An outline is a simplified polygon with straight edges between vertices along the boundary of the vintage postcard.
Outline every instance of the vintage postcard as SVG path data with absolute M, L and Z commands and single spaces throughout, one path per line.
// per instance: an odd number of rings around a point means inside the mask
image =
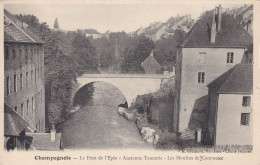
M 0 131 L 2 137 L 0 141 L 1 147 L 0 164 L 99 164 L 241 164 L 260 165 L 259 153 L 259 107 L 260 74 L 259 43 L 259 16 L 260 2 L 254 1 L 129 1 L 36 1 L 0 1 L 2 54 L 1 67 L 1 118 Z

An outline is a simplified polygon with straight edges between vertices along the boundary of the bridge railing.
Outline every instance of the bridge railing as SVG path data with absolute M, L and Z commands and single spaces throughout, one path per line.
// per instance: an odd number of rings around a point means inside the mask
M 166 78 L 167 76 L 163 74 L 84 74 L 78 78 L 153 78 L 153 79 L 157 78 L 159 79 Z

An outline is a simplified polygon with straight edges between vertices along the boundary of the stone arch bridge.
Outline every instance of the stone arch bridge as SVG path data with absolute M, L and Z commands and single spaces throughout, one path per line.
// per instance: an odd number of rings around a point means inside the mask
M 83 75 L 77 78 L 78 83 L 76 89 L 73 91 L 72 96 L 72 105 L 74 102 L 74 98 L 77 92 L 82 87 L 90 83 L 100 81 L 108 83 L 113 85 L 120 90 L 125 97 L 127 101 L 128 105 L 131 105 L 137 96 L 154 92 L 160 89 L 161 85 L 168 79 L 171 77 L 166 75 L 160 74 L 83 74 Z

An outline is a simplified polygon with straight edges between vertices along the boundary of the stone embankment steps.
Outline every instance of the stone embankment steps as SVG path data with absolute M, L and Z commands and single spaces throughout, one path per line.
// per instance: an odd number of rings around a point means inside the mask
M 158 134 L 157 135 L 155 130 L 149 127 L 138 127 L 139 130 L 143 140 L 147 143 L 151 144 L 156 145 L 159 139 L 159 135 Z M 128 109 L 127 109 L 123 107 L 118 107 L 118 113 L 119 115 L 124 117 L 128 120 L 133 121 L 135 120 L 136 122 L 140 122 L 141 118 L 137 116 L 135 111 L 133 112 L 129 112 Z

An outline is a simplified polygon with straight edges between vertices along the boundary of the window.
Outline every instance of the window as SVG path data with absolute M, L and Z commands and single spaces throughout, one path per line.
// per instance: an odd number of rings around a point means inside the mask
M 15 109 L 15 112 L 18 112 L 18 109 L 16 105 L 14 109 Z
M 42 89 L 41 91 L 41 102 L 42 100 Z
M 32 111 L 34 111 L 34 97 L 32 97 Z
M 205 72 L 199 72 L 198 75 L 198 83 L 204 83 L 205 79 Z
M 35 83 L 36 81 L 37 77 L 37 73 L 35 68 Z
M 42 76 L 42 72 L 43 74 L 42 66 L 41 68 L 41 72 L 40 70 L 41 74 L 41 78 Z
M 250 113 L 241 113 L 241 125 L 249 125 Z
M 242 106 L 246 106 L 244 107 L 249 106 L 250 106 L 251 102 L 251 97 L 249 96 L 244 96 L 243 99 Z
M 27 114 L 28 116 L 29 106 L 29 100 L 27 100 L 27 107 L 26 112 L 27 110 Z
M 21 116 L 24 117 L 23 107 L 23 103 L 21 103 Z
M 40 103 L 40 92 L 38 92 L 38 103 Z
M 38 77 L 38 81 L 40 76 L 39 74 L 40 70 L 39 72 L 39 67 L 37 70 Z
M 9 51 L 8 47 L 5 47 L 5 59 L 8 60 L 9 58 Z
M 8 75 L 6 79 L 6 83 L 7 87 L 6 85 L 7 91 L 7 96 L 10 95 L 10 79 Z
M 31 84 L 33 84 L 33 70 L 31 70 Z
M 233 63 L 233 57 L 234 53 L 232 52 L 228 52 L 227 55 L 227 63 Z
M 35 110 L 37 110 L 37 105 L 38 107 L 37 100 L 37 92 L 34 96 L 35 100 L 34 98 L 35 104 L 34 102 L 35 106 Z
M 39 130 L 41 130 L 41 121 L 39 119 Z
M 17 58 L 16 57 L 16 52 L 14 48 L 13 50 L 13 59 Z
M 19 52 L 20 59 L 22 56 L 22 49 L 20 47 Z
M 23 87 L 23 76 L 24 75 L 20 74 L 20 89 L 24 88 Z
M 26 72 L 26 87 L 28 87 L 28 72 Z
M 33 62 L 33 49 L 31 49 L 31 62 Z
M 198 63 L 202 64 L 206 64 L 206 52 L 200 52 L 198 58 Z
M 18 76 L 14 75 L 14 92 L 17 92 L 17 77 Z
M 26 47 L 25 52 L 25 60 L 27 64 L 28 62 L 28 49 Z

